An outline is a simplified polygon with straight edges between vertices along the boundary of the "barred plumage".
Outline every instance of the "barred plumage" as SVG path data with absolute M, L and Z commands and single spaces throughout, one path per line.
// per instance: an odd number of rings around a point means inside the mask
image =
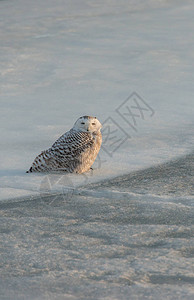
M 100 130 L 102 126 L 100 122 L 94 117 L 87 116 L 83 116 L 78 119 L 71 130 L 67 132 L 58 139 L 49 149 L 42 152 L 35 159 L 27 173 L 32 172 L 42 172 L 61 171 L 73 173 L 82 173 L 88 171 L 94 162 L 100 149 L 102 141 L 102 138 Z

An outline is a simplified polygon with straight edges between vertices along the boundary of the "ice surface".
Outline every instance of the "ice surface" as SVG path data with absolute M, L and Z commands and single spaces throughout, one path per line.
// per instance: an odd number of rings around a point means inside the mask
M 94 189 L 88 190 L 84 189 L 49 197 L 45 195 L 32 199 L 16 201 L 14 200 L 0 203 L 1 253 L 1 272 L 0 289 L 1 299 L 55 299 L 171 299 L 193 299 L 194 293 L 193 285 L 194 281 L 193 271 L 194 227 L 194 214 L 193 197 L 187 196 L 187 189 L 184 196 L 159 196 L 135 194 L 130 192 L 130 188 L 125 187 L 125 192 L 119 192 L 120 182 L 114 179 L 114 183 L 110 181 L 105 182 L 109 190 L 102 189 L 102 183 L 96 184 Z M 160 180 L 156 180 L 155 183 L 162 194 L 163 185 L 160 189 Z M 175 168 L 174 173 L 179 172 L 179 165 Z M 147 182 L 148 186 L 153 183 L 150 178 Z M 112 184 L 117 190 L 110 189 Z
M 35 156 L 48 147 L 62 134 L 71 128 L 76 119 L 82 115 L 96 115 L 102 123 L 110 116 L 130 137 L 111 157 L 101 150 L 100 171 L 98 162 L 92 181 L 115 176 L 171 159 L 188 152 L 193 148 L 193 117 L 194 113 L 193 94 L 193 1 L 126 1 L 87 1 L 46 1 L 29 1 L 28 5 L 22 0 L 15 1 L 0 1 L 1 22 L 0 26 L 1 42 L 1 53 L 0 57 L 1 73 L 0 125 L 1 129 L 1 155 L 0 159 L 1 171 L 1 199 L 33 194 L 39 192 L 43 176 L 25 174 Z M 144 111 L 144 118 L 136 118 L 137 125 L 136 132 L 115 110 L 134 92 L 138 93 L 155 112 L 151 118 L 149 112 Z M 140 114 L 136 109 L 136 114 Z
M 139 0 L 107 0 L 99 1 L 77 0 L 70 1 L 62 0 L 6 1 L 0 1 L 0 65 L 1 83 L 0 106 L 0 219 L 1 225 L 0 300 L 39 299 L 177 299 L 193 299 L 193 154 L 194 104 L 193 100 L 194 88 L 194 39 L 194 5 L 193 1 Z M 91 172 L 79 176 L 63 174 L 25 174 L 35 156 L 52 145 L 57 138 L 72 127 L 77 118 L 83 115 L 95 115 L 103 124 L 103 146 Z M 116 130 L 115 144 L 107 136 L 107 129 Z M 134 115 L 129 117 L 129 108 Z M 174 160 L 168 164 L 159 164 Z

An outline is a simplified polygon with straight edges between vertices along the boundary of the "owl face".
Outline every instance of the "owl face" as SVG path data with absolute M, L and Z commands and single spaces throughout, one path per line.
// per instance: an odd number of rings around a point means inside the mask
M 95 132 L 99 131 L 102 127 L 101 123 L 100 123 L 96 117 L 87 116 L 83 116 L 78 119 L 74 125 L 74 127 L 73 128 L 80 131 L 89 132 Z

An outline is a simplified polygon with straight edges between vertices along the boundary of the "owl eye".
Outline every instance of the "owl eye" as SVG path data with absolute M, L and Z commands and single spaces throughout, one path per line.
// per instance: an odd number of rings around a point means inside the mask
M 86 123 L 82 122 L 80 123 L 84 125 Z

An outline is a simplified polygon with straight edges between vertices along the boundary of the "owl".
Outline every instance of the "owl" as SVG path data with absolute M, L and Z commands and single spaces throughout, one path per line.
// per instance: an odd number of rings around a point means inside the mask
M 72 129 L 61 136 L 49 149 L 42 152 L 36 157 L 30 168 L 26 173 L 35 172 L 52 172 L 59 171 L 71 173 L 82 173 L 87 171 L 90 169 L 96 158 L 101 146 L 102 140 L 101 130 L 102 126 L 96 117 L 86 116 L 81 116 L 75 123 Z

